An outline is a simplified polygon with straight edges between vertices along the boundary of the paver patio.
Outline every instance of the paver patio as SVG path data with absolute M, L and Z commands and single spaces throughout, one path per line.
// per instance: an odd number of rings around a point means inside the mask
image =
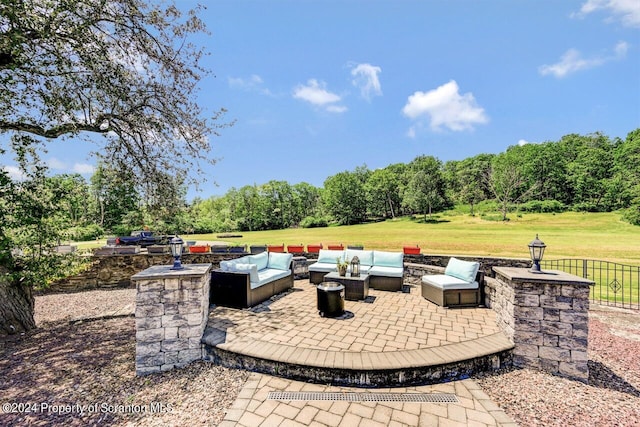
M 293 290 L 250 309 L 237 309 L 218 307 L 212 308 L 204 340 L 208 344 L 239 355 L 311 367 L 321 367 L 351 370 L 387 370 L 465 360 L 510 349 L 512 345 L 497 326 L 493 311 L 485 308 L 445 309 L 422 298 L 418 288 L 405 285 L 405 292 L 386 292 L 371 289 L 366 301 L 345 301 L 345 314 L 337 318 L 324 318 L 319 316 L 316 304 L 316 289 L 306 280 L 296 280 Z M 514 422 L 470 379 L 436 384 L 401 387 L 363 388 L 319 384 L 254 373 L 225 417 L 222 426 L 291 425 L 340 426 L 412 425 L 447 426 L 515 426 Z M 385 401 L 352 402 L 319 400 L 300 401 L 270 400 L 267 395 L 273 391 L 301 392 L 378 393 L 454 393 L 458 399 L 458 403 L 416 403 Z
M 425 363 L 434 365 L 470 359 L 510 349 L 512 345 L 496 324 L 494 311 L 485 308 L 449 309 L 440 307 L 422 298 L 417 287 L 408 286 L 406 293 L 371 290 L 366 301 L 345 301 L 345 315 L 337 318 L 323 318 L 318 315 L 315 287 L 305 280 L 298 280 L 291 291 L 250 309 L 235 309 L 217 306 L 211 312 L 204 340 L 209 344 L 227 351 L 258 358 L 307 366 L 349 369 L 391 369 L 420 366 Z

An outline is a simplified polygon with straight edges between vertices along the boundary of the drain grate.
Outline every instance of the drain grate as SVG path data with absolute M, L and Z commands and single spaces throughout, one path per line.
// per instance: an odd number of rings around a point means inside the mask
M 344 393 L 336 392 L 269 392 L 268 396 L 268 400 L 294 401 L 338 401 L 361 402 L 408 402 L 431 403 L 458 403 L 459 401 L 455 394 L 437 393 L 364 393 L 348 392 Z

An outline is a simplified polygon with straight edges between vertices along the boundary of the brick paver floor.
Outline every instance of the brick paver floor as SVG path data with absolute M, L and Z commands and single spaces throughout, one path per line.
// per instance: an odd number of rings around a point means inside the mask
M 496 426 L 515 427 L 516 423 L 482 391 L 474 381 L 468 379 L 436 385 L 385 389 L 360 389 L 348 387 L 336 387 L 295 381 L 254 373 L 250 377 L 243 389 L 221 423 L 219 427 L 242 426 L 252 427 L 261 426 L 340 426 L 357 427 L 380 426 Z M 269 400 L 267 395 L 273 391 L 325 393 L 329 392 L 348 393 L 352 392 L 367 393 L 442 393 L 455 394 L 459 403 L 448 403 L 379 402 L 363 401 L 359 402 L 314 400 L 303 401 Z
M 345 314 L 337 318 L 323 318 L 318 315 L 315 287 L 305 280 L 298 280 L 291 291 L 250 309 L 237 309 L 217 307 L 211 310 L 205 340 L 225 350 L 267 359 L 317 366 L 330 366 L 351 369 L 381 368 L 386 369 L 415 365 L 425 360 L 431 360 L 435 364 L 468 359 L 494 353 L 506 349 L 511 345 L 497 326 L 494 311 L 484 308 L 448 309 L 440 307 L 422 298 L 419 287 L 408 286 L 409 293 L 371 290 L 366 301 L 345 301 Z

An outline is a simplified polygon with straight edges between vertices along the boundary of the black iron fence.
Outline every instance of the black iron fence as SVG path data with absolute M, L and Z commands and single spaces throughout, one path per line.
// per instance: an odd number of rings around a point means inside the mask
M 591 300 L 602 304 L 634 309 L 640 309 L 640 266 L 633 266 L 598 260 L 576 259 L 560 259 L 556 260 L 544 260 L 540 263 L 543 269 L 554 270 L 559 270 L 592 280 L 596 283 L 591 292 Z

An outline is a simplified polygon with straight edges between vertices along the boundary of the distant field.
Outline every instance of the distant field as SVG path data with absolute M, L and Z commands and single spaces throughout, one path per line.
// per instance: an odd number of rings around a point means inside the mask
M 513 213 L 509 222 L 485 220 L 478 216 L 473 217 L 463 214 L 442 214 L 434 217 L 434 222 L 424 223 L 422 219 L 405 217 L 399 219 L 359 225 L 308 229 L 293 229 L 253 232 L 238 232 L 243 238 L 217 238 L 216 234 L 194 235 L 181 235 L 183 239 L 202 241 L 223 241 L 234 244 L 313 244 L 321 243 L 325 246 L 330 243 L 359 244 L 372 249 L 399 250 L 405 245 L 419 245 L 425 254 L 450 254 L 529 258 L 527 244 L 538 234 L 547 246 L 544 259 L 571 258 L 599 259 L 640 266 L 640 228 L 621 221 L 619 213 L 584 213 L 568 212 L 560 214 L 524 214 L 519 218 Z M 79 243 L 80 249 L 104 245 L 105 240 Z
M 636 265 L 640 265 L 640 228 L 621 221 L 619 213 L 584 213 L 569 212 L 560 214 L 524 214 L 519 218 L 514 214 L 508 222 L 484 220 L 478 216 L 474 217 L 459 214 L 434 216 L 435 222 L 424 223 L 422 218 L 403 218 L 368 224 L 310 229 L 293 229 L 255 232 L 239 232 L 243 238 L 220 239 L 214 234 L 188 236 L 190 240 L 209 241 L 220 241 L 242 244 L 298 244 L 321 243 L 325 246 L 330 243 L 363 244 L 365 248 L 393 250 L 401 250 L 403 245 L 419 245 L 423 253 L 434 254 L 462 254 L 523 258 L 529 258 L 527 245 L 538 234 L 547 246 L 544 258 L 582 258 L 599 259 Z

